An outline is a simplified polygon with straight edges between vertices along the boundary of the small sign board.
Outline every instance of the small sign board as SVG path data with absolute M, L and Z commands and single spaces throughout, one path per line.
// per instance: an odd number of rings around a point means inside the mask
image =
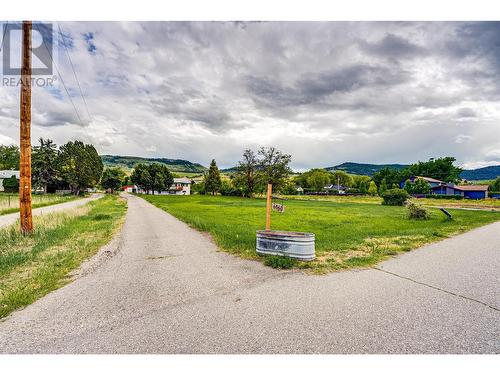
M 272 203 L 272 209 L 275 211 L 283 213 L 285 210 L 285 208 L 283 204 L 276 203 Z

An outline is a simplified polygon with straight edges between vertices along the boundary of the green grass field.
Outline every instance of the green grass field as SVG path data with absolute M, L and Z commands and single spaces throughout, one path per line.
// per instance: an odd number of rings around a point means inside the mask
M 37 195 L 33 194 L 32 197 L 32 207 L 37 208 L 79 199 L 79 197 L 73 195 L 65 196 L 53 194 L 49 194 Z M 19 201 L 18 194 L 12 194 L 0 193 L 0 215 L 11 213 L 19 211 Z
M 307 268 L 319 273 L 339 269 L 360 266 L 369 266 L 389 256 L 416 248 L 426 243 L 436 241 L 500 219 L 500 213 L 483 211 L 450 210 L 455 220 L 447 221 L 444 215 L 435 208 L 430 208 L 431 218 L 426 221 L 408 220 L 406 207 L 394 207 L 371 203 L 367 203 L 289 200 L 285 202 L 285 213 L 272 212 L 272 229 L 281 230 L 312 232 L 316 234 L 316 250 L 317 260 L 310 262 L 294 262 L 293 267 Z M 146 200 L 199 230 L 210 233 L 219 247 L 228 252 L 240 255 L 245 258 L 260 259 L 255 250 L 256 230 L 263 229 L 265 224 L 265 200 L 234 197 L 208 196 L 195 195 L 186 197 L 168 196 L 141 196 Z
M 424 206 L 444 207 L 468 208 L 489 209 L 500 209 L 500 199 L 490 199 L 492 198 L 477 200 L 461 199 L 463 200 L 447 199 L 420 198 L 415 201 Z M 304 195 L 295 195 L 291 196 L 283 196 L 288 199 L 311 201 L 321 201 L 341 203 L 354 203 L 381 204 L 382 200 L 379 196 L 326 196 Z
M 23 236 L 19 233 L 17 224 L 0 230 L 0 318 L 5 316 L 14 310 L 27 305 L 39 298 L 69 282 L 68 273 L 79 266 L 83 261 L 96 253 L 100 247 L 107 243 L 121 226 L 126 210 L 126 202 L 117 196 L 107 196 L 81 207 L 65 212 L 34 217 L 35 233 L 29 236 Z

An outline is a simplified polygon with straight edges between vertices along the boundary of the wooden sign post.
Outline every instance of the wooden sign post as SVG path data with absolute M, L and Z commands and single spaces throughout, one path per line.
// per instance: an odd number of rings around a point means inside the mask
M 268 185 L 267 191 L 267 195 L 266 214 L 266 231 L 270 230 L 271 222 L 271 209 L 272 189 L 272 185 L 270 182 Z
M 33 230 L 31 192 L 31 136 L 30 132 L 31 124 L 31 31 L 32 25 L 31 21 L 24 21 L 22 32 L 22 57 L 21 80 L 20 111 L 20 177 L 19 190 L 20 212 L 20 220 L 21 232 L 24 234 L 30 234 Z

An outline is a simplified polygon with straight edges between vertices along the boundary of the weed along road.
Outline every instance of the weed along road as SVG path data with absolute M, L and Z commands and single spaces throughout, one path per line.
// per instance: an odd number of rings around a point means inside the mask
M 280 271 L 218 251 L 210 239 L 140 198 L 128 195 L 128 212 L 121 234 L 102 251 L 116 252 L 115 256 L 97 265 L 95 259 L 84 265 L 80 278 L 4 319 L 0 324 L 0 352 L 5 353 L 500 353 L 500 302 L 498 272 L 500 265 L 499 243 L 500 221 L 386 261 L 371 269 L 339 272 L 321 276 L 308 275 L 298 271 Z
M 102 198 L 104 194 L 93 194 L 89 197 L 63 203 L 55 204 L 54 205 L 37 208 L 33 210 L 33 216 L 40 215 L 58 212 L 73 208 L 82 206 L 96 199 Z M 10 225 L 14 224 L 19 218 L 19 212 L 15 212 L 15 213 L 3 215 L 0 216 L 0 228 Z

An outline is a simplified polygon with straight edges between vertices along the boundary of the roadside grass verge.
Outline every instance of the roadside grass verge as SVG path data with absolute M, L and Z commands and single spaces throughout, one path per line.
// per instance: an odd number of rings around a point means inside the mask
M 383 206 L 371 203 L 341 203 L 337 202 L 289 200 L 285 202 L 285 213 L 272 212 L 272 229 L 308 232 L 316 233 L 316 260 L 311 262 L 284 262 L 274 259 L 266 259 L 264 263 L 279 268 L 298 268 L 307 269 L 315 273 L 322 273 L 345 268 L 370 266 L 392 255 L 411 250 L 426 244 L 490 223 L 500 220 L 500 213 L 483 211 L 450 210 L 454 218 L 450 222 L 438 209 L 430 208 L 430 220 L 408 220 L 406 207 Z M 220 248 L 244 258 L 265 260 L 255 251 L 256 231 L 265 227 L 265 200 L 234 197 L 208 196 L 197 195 L 189 196 L 153 196 L 141 195 L 141 197 L 195 228 L 209 233 Z
M 32 195 L 32 207 L 33 209 L 52 205 L 66 202 L 71 201 L 82 198 L 82 197 L 72 195 L 68 196 L 68 195 L 65 196 L 53 194 L 46 194 L 42 195 Z M 19 198 L 17 194 L 10 194 L 0 193 L 0 215 L 2 215 L 17 212 L 19 211 Z
M 126 202 L 117 196 L 106 196 L 84 206 L 59 213 L 38 216 L 34 216 L 35 231 L 33 235 L 27 236 L 21 235 L 18 230 L 18 224 L 0 230 L 0 318 L 6 316 L 14 310 L 32 303 L 39 298 L 69 282 L 68 273 L 79 266 L 82 262 L 96 253 L 98 249 L 109 241 L 121 226 L 126 210 Z

